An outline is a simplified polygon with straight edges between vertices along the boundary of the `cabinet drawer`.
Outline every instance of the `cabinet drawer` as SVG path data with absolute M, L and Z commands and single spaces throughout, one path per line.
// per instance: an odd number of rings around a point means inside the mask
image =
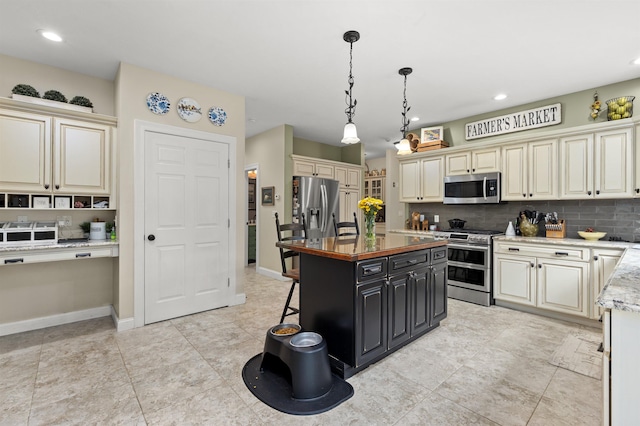
M 6 266 L 6 265 L 48 262 L 70 260 L 109 257 L 117 256 L 117 248 L 113 247 L 105 247 L 95 248 L 81 248 L 70 250 L 64 250 L 33 252 L 24 251 L 4 254 L 0 255 L 0 266 Z
M 428 264 L 430 260 L 430 250 L 423 250 L 406 254 L 390 256 L 389 259 L 389 273 L 392 274 L 403 270 L 406 268 L 413 268 L 421 264 Z M 446 252 L 445 254 L 445 260 L 446 258 Z
M 369 280 L 379 278 L 385 278 L 387 274 L 387 259 L 385 256 L 384 258 L 374 259 L 358 262 L 356 264 L 357 277 L 356 278 L 358 283 Z
M 445 247 L 435 248 L 431 250 L 431 263 L 434 264 L 445 262 L 448 260 L 448 250 L 447 246 L 443 246 Z
M 569 246 L 547 245 L 542 244 L 538 245 L 531 245 L 499 241 L 494 244 L 494 252 L 516 255 L 521 255 L 559 259 L 567 259 L 581 261 L 590 261 L 590 249 Z

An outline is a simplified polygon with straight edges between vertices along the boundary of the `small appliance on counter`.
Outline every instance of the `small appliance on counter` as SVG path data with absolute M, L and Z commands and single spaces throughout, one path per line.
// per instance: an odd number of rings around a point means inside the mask
M 37 244 L 56 243 L 58 239 L 58 224 L 54 221 L 46 222 L 9 222 L 2 224 L 2 236 L 0 239 L 0 243 L 4 245 Z

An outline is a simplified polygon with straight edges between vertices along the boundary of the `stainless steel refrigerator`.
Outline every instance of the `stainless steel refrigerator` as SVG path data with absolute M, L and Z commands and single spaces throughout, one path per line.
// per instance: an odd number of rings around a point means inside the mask
M 293 190 L 292 215 L 294 223 L 301 223 L 301 216 L 304 212 L 307 229 L 307 238 L 320 238 L 334 236 L 333 221 L 332 214 L 335 213 L 336 221 L 340 221 L 339 212 L 339 182 L 335 180 L 315 177 L 307 177 L 293 176 Z

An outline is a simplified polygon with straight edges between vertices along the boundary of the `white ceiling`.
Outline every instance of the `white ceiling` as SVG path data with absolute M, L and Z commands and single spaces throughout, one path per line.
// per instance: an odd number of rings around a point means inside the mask
M 411 114 L 421 118 L 410 127 L 417 128 L 640 77 L 640 67 L 629 63 L 640 56 L 640 0 L 541 0 L 393 1 L 349 0 L 325 1 L 311 0 L 0 0 L 0 53 L 112 80 L 121 61 L 246 96 L 246 134 L 251 136 L 285 123 L 294 126 L 294 136 L 338 146 L 346 120 L 344 92 L 347 88 L 349 45 L 341 38 L 346 30 L 358 30 L 362 38 L 353 45 L 354 97 L 359 101 L 354 119 L 369 158 L 379 157 L 400 137 L 403 81 L 397 70 L 409 66 L 415 71 L 408 77 L 407 96 Z M 57 46 L 37 35 L 36 29 L 53 29 L 66 40 Z M 502 102 L 493 101 L 493 96 L 502 91 L 510 96 Z

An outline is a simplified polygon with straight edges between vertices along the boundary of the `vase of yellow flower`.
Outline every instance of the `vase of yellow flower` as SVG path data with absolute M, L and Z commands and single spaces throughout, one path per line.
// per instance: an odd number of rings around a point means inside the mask
M 358 206 L 363 212 L 365 217 L 365 238 L 370 241 L 375 241 L 375 218 L 379 210 L 381 210 L 384 203 L 382 200 L 371 197 L 366 197 L 359 201 Z

